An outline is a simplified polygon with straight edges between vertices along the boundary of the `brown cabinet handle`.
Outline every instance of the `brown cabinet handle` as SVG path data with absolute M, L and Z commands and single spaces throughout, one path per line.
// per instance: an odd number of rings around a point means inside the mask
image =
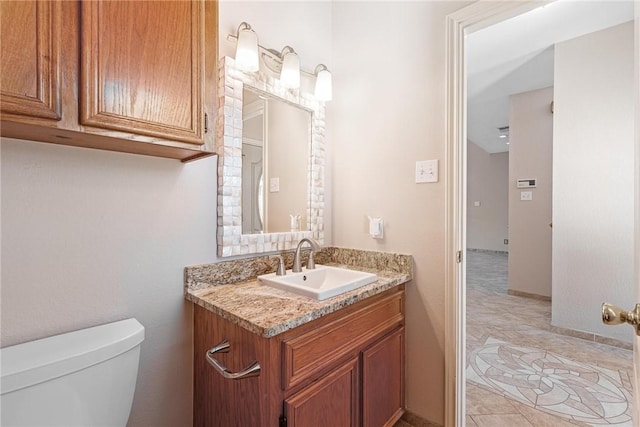
M 236 380 L 259 376 L 261 367 L 257 361 L 253 361 L 244 369 L 236 373 L 231 372 L 219 361 L 212 356 L 216 353 L 227 353 L 230 349 L 230 345 L 227 339 L 222 339 L 224 340 L 206 352 L 205 357 L 208 363 L 212 365 L 224 378 Z

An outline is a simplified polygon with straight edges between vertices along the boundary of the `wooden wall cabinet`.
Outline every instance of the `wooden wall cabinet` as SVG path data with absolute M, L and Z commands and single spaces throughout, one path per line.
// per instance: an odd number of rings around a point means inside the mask
M 213 155 L 214 130 L 208 123 L 214 124 L 217 78 L 217 2 L 206 0 L 178 1 L 60 1 L 0 1 L 0 22 L 3 43 L 0 78 L 1 135 L 9 137 L 187 160 Z
M 336 427 L 370 427 L 393 426 L 404 411 L 404 285 L 395 288 L 271 338 L 258 336 L 226 320 L 199 306 L 195 306 L 194 321 L 194 426 L 231 426 L 282 427 L 285 419 L 288 427 L 316 427 L 321 425 Z M 231 371 L 239 371 L 255 358 L 262 367 L 259 377 L 236 380 L 225 379 L 205 360 L 205 352 L 224 339 L 230 340 L 230 353 L 214 355 Z

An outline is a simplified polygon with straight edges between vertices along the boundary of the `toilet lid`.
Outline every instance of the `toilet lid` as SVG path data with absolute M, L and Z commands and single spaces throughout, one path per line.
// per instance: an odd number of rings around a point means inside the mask
M 134 318 L 124 320 L 41 339 L 0 349 L 1 394 L 8 393 L 65 375 L 91 366 L 117 356 L 139 345 L 144 339 L 144 327 Z

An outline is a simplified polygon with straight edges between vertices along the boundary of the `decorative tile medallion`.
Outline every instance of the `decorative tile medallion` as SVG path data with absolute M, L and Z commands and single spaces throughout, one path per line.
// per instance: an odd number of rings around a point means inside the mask
M 514 345 L 489 337 L 484 344 L 469 353 L 466 374 L 467 380 L 492 390 L 508 398 L 514 399 L 533 408 L 568 420 L 593 426 L 632 426 L 632 395 L 624 386 L 617 371 L 574 361 L 544 350 Z

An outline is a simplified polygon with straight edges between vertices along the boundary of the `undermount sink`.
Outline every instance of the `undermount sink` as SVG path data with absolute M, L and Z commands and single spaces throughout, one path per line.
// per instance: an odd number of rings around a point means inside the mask
M 323 300 L 355 289 L 368 284 L 375 282 L 378 278 L 376 274 L 336 267 L 320 265 L 316 265 L 316 268 L 309 270 L 305 269 L 297 274 L 288 269 L 285 276 L 278 276 L 274 273 L 258 276 L 259 281 L 268 286 L 287 291 L 318 300 Z

